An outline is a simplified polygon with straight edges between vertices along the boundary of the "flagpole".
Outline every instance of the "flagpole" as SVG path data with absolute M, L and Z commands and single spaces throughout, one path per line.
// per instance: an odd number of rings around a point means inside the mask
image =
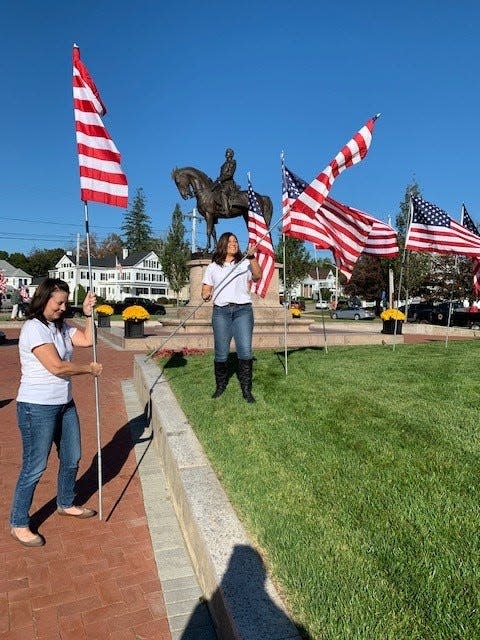
M 98 506 L 99 504 L 98 514 L 99 520 L 102 520 L 102 456 L 101 445 L 100 422 L 99 395 L 99 385 L 98 378 L 96 375 L 94 378 L 95 399 L 96 419 L 97 455 L 98 489 Z M 91 262 L 89 224 L 88 209 L 88 203 L 84 201 L 85 226 L 86 236 L 87 260 L 89 291 L 93 293 L 93 280 Z M 97 363 L 96 335 L 95 316 L 95 310 L 92 308 L 92 347 L 93 361 Z
M 407 245 L 408 235 L 410 230 L 413 212 L 413 205 L 411 197 L 411 193 L 409 193 L 409 214 L 407 232 L 405 238 L 405 240 L 402 258 L 397 296 L 397 310 L 400 306 L 400 300 L 403 277 L 405 262 L 407 253 Z M 405 309 L 407 315 L 408 313 L 408 291 L 406 291 L 405 302 Z M 397 329 L 398 321 L 396 318 L 394 328 L 394 338 L 397 334 Z M 393 351 L 395 351 L 396 344 L 394 341 L 393 346 Z
M 288 348 L 287 323 L 286 288 L 286 247 L 285 243 L 286 241 L 286 237 L 284 233 L 282 233 L 282 249 L 283 271 L 283 300 L 284 322 L 284 348 L 285 370 L 285 375 L 288 376 Z

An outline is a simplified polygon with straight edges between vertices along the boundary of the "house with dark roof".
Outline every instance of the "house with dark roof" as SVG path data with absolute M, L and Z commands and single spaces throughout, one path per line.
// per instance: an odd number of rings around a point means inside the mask
M 101 258 L 91 258 L 92 282 L 94 293 L 109 301 L 122 301 L 127 297 L 138 296 L 147 298 L 154 301 L 160 297 L 175 297 L 170 290 L 157 255 L 154 251 L 135 252 L 130 253 L 125 249 L 122 256 L 111 255 Z M 76 259 L 71 252 L 67 252 L 49 272 L 49 277 L 62 279 L 68 283 L 73 300 L 76 288 L 81 284 L 86 291 L 90 286 L 87 258 L 83 257 Z

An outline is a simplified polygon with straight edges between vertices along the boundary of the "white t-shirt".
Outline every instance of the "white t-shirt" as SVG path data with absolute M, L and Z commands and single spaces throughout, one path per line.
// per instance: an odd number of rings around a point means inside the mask
M 25 321 L 20 334 L 19 343 L 19 349 L 21 368 L 21 381 L 16 401 L 47 405 L 59 405 L 68 403 L 72 397 L 70 376 L 57 376 L 49 372 L 40 362 L 33 352 L 34 348 L 44 344 L 53 344 L 62 360 L 71 361 L 73 353 L 73 347 L 71 339 L 77 329 L 64 323 L 59 331 L 53 323 L 43 324 L 38 318 Z
M 236 263 L 225 263 L 221 266 L 214 262 L 211 262 L 206 269 L 203 280 L 203 284 L 213 286 L 212 298 L 214 305 L 221 306 L 225 306 L 229 303 L 244 304 L 251 302 L 250 289 L 250 285 L 252 278 L 252 274 L 250 264 L 246 261 L 240 264 Z

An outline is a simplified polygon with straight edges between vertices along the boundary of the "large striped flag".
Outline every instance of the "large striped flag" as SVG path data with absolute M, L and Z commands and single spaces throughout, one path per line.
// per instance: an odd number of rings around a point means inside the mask
M 473 290 L 476 296 L 480 296 L 480 256 L 473 259 L 473 265 L 472 269 L 473 273 Z M 461 217 L 462 225 L 467 229 L 476 235 L 480 237 L 480 234 L 477 227 L 470 216 L 464 204 L 462 204 L 462 212 Z
M 372 222 L 368 220 L 359 212 L 331 199 L 327 204 L 326 200 L 316 215 L 324 231 L 324 241 L 315 247 L 321 249 L 328 245 L 333 254 L 336 265 L 349 281 L 355 265 L 360 255 L 364 249 L 373 226 Z
M 406 249 L 412 251 L 445 254 L 457 254 L 475 257 L 480 256 L 480 236 L 473 233 L 464 226 L 452 220 L 448 214 L 435 205 L 417 196 L 411 196 L 412 217 L 406 240 Z
M 359 162 L 367 155 L 371 142 L 374 125 L 380 114 L 377 114 L 368 121 L 341 150 L 337 155 L 317 177 L 305 188 L 291 207 L 292 212 L 304 213 L 313 218 L 327 196 L 337 176 L 349 167 Z
M 363 253 L 380 257 L 391 259 L 395 258 L 399 253 L 397 238 L 397 233 L 391 226 L 360 210 L 338 202 L 330 197 L 327 197 L 319 212 L 327 210 L 333 206 L 340 207 L 351 212 L 354 212 L 359 215 L 367 222 L 372 224 L 371 229 L 363 249 Z
M 392 258 L 398 255 L 397 234 L 390 226 L 365 213 L 327 197 L 313 219 L 305 213 L 291 212 L 290 205 L 293 199 L 298 197 L 306 183 L 283 165 L 282 199 L 283 211 L 283 232 L 287 235 L 312 242 L 317 249 L 331 249 L 337 265 L 347 278 L 350 278 L 357 259 L 362 252 L 388 258 Z
M 76 135 L 80 172 L 81 200 L 86 201 L 93 201 L 120 207 L 127 208 L 128 204 L 128 190 L 127 179 L 120 165 L 121 157 L 119 152 L 100 118 L 107 113 L 99 93 L 87 69 L 81 60 L 79 47 L 74 44 L 73 53 L 73 92 Z
M 248 218 L 248 241 L 249 245 L 257 245 L 258 262 L 262 270 L 262 276 L 259 281 L 252 283 L 251 291 L 262 297 L 265 297 L 275 269 L 275 255 L 270 234 L 263 215 L 260 208 L 256 195 L 249 180 L 248 189 L 248 201 L 249 205 Z

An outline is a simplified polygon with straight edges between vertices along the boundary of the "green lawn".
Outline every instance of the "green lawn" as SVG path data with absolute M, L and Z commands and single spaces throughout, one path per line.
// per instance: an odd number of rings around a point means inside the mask
M 296 621 L 307 629 L 312 639 L 444 640 L 480 638 L 479 469 L 479 343 L 472 341 L 416 345 L 338 348 L 328 350 L 302 349 L 290 352 L 286 377 L 283 353 L 257 352 L 254 373 L 254 406 L 243 402 L 236 377 L 231 379 L 226 393 L 216 401 L 209 399 L 213 388 L 212 355 L 159 361 L 239 515 L 262 554 Z

